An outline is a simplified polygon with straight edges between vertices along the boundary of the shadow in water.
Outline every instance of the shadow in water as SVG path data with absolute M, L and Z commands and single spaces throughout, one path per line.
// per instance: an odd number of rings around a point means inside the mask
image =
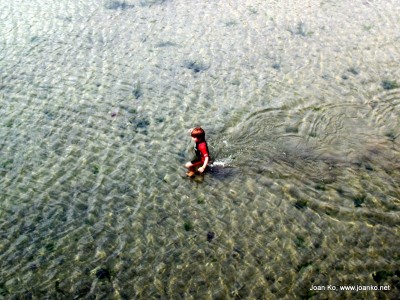
M 281 186 L 281 191 L 293 200 L 293 206 L 301 210 L 307 207 L 327 214 L 336 218 L 349 219 L 356 217 L 368 219 L 373 223 L 381 223 L 394 224 L 398 221 L 396 217 L 390 216 L 390 212 L 399 210 L 396 202 L 400 197 L 400 148 L 397 140 L 400 133 L 400 98 L 397 91 L 390 90 L 370 103 L 359 104 L 351 103 L 314 105 L 300 108 L 268 108 L 251 113 L 235 126 L 225 128 L 222 133 L 226 139 L 225 143 L 216 144 L 217 155 L 233 158 L 231 163 L 238 172 L 222 169 L 222 178 L 236 174 L 272 180 Z M 219 176 L 218 169 L 214 172 Z

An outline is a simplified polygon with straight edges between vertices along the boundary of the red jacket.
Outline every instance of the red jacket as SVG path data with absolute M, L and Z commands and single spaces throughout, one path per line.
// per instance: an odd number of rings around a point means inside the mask
M 201 162 L 204 162 L 206 157 L 209 157 L 209 152 L 207 144 L 205 141 L 201 141 L 203 142 L 196 142 L 194 148 L 196 155 Z

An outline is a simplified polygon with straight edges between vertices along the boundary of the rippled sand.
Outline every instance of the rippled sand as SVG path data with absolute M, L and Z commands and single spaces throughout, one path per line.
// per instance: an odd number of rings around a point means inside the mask
M 91 1 L 0 1 L 0 205 L 0 299 L 339 299 L 399 299 L 400 145 L 400 5 L 397 0 L 355 1 Z M 216 164 L 206 175 L 187 179 L 183 165 L 193 155 L 187 129 L 197 125 L 205 127 L 210 149 Z M 390 286 L 390 291 L 311 291 L 311 287 L 330 285 Z

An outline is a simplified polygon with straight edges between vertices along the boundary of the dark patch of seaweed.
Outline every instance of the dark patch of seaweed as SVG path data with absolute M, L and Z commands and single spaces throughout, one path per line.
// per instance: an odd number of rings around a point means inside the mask
M 186 67 L 188 69 L 193 71 L 194 73 L 198 73 L 204 71 L 208 69 L 208 66 L 203 63 L 196 61 L 185 61 L 184 63 L 184 67 Z
M 381 84 L 384 90 L 390 90 L 395 89 L 400 87 L 400 86 L 396 81 L 392 80 L 383 80 Z
M 158 43 L 154 46 L 158 48 L 169 47 L 177 46 L 177 44 L 169 41 L 163 41 Z
M 135 7 L 133 4 L 128 4 L 124 1 L 111 1 L 105 4 L 105 8 L 111 10 L 124 10 L 131 9 Z

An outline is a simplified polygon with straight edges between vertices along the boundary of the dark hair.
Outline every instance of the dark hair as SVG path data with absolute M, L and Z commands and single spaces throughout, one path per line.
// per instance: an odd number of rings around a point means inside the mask
M 197 138 L 201 141 L 204 141 L 205 139 L 205 133 L 203 129 L 199 127 L 197 127 L 192 130 L 191 135 L 192 137 Z

